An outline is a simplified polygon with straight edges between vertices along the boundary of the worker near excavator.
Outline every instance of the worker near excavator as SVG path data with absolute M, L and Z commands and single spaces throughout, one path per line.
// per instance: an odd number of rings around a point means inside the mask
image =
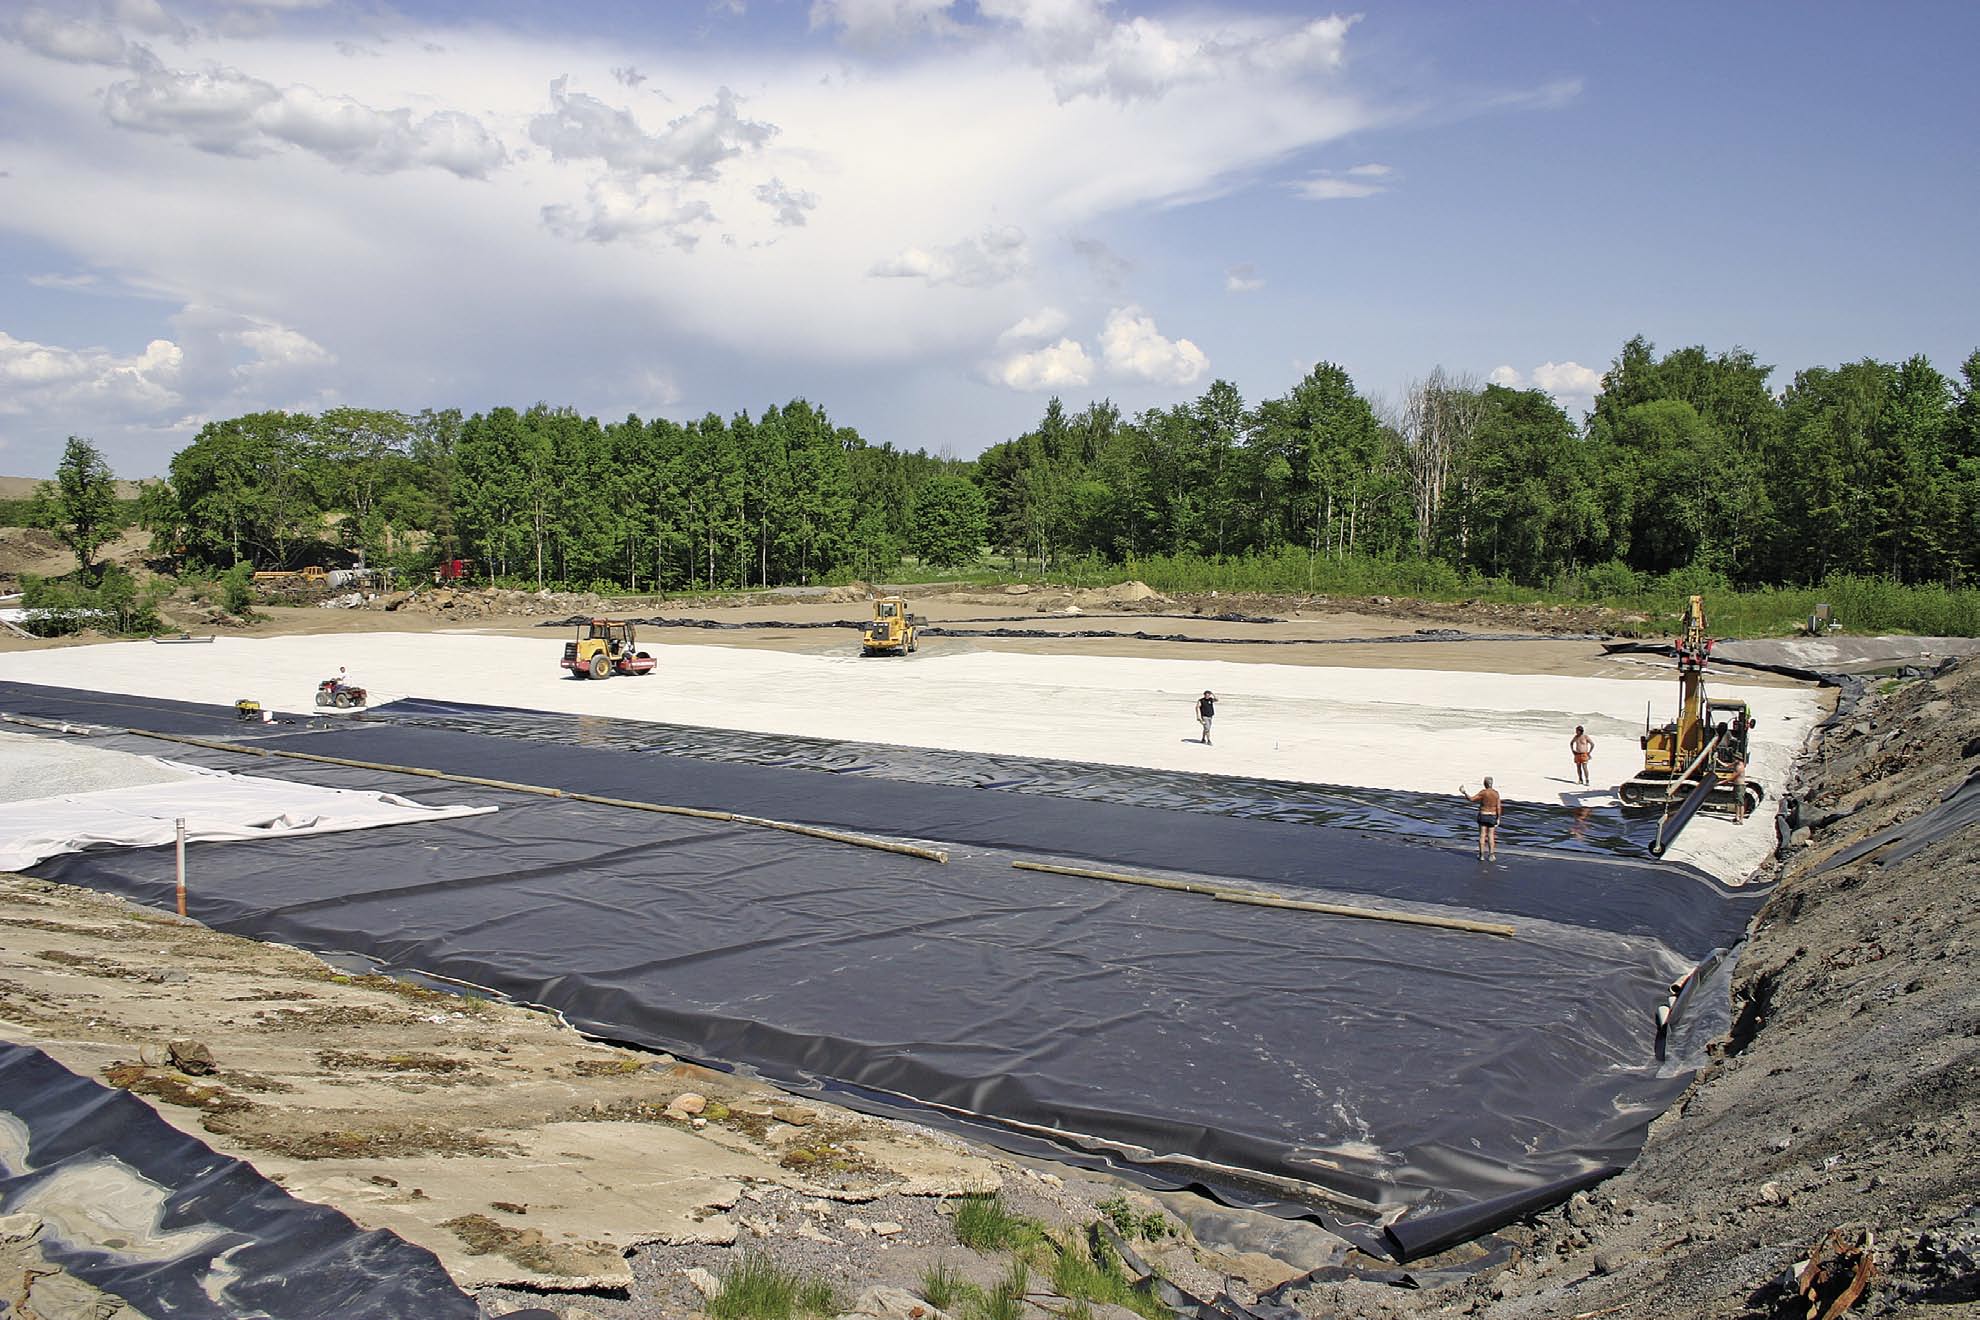
M 1593 740 L 1587 735 L 1583 726 L 1577 726 L 1573 737 L 1570 741 L 1570 749 L 1576 769 L 1578 782 L 1585 787 L 1590 783 L 1588 767 L 1591 759 L 1594 745 Z
M 1494 787 L 1493 778 L 1487 775 L 1479 792 L 1471 793 L 1461 784 L 1459 793 L 1477 805 L 1478 845 L 1478 859 L 1496 861 L 1496 833 L 1502 814 L 1502 797 Z

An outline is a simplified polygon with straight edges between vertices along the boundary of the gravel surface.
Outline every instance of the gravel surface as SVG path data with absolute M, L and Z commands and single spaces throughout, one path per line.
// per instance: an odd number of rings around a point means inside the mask
M 0 730 L 0 801 L 9 803 L 56 796 L 180 781 L 196 777 L 192 772 L 175 768 L 152 758 L 91 747 L 71 739 L 55 739 Z

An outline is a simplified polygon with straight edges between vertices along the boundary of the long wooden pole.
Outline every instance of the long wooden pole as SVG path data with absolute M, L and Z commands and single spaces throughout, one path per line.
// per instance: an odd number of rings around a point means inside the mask
M 1513 925 L 1382 909 L 1374 909 L 1289 898 L 1269 893 L 1203 883 L 1171 880 L 1152 876 L 1020 860 L 1012 864 L 1014 869 L 1063 875 L 1186 892 L 1206 896 L 1221 901 L 1363 919 L 1495 935 L 1510 938 L 1517 934 Z

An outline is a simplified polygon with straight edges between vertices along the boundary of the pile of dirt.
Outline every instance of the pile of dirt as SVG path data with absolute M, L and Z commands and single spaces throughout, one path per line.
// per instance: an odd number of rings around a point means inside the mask
M 1408 1294 L 1368 1282 L 1316 1284 L 1293 1299 L 1308 1315 L 1412 1315 L 1435 1309 L 1484 1316 L 1732 1317 L 1818 1314 L 1784 1282 L 1833 1233 L 1845 1248 L 1867 1249 L 1875 1272 L 1851 1316 L 1971 1314 L 1980 1291 L 1980 981 L 1973 974 L 1975 916 L 1980 915 L 1980 829 L 1969 824 L 1904 857 L 1889 848 L 1844 862 L 1841 853 L 1894 823 L 1919 818 L 1980 770 L 1980 661 L 1968 660 L 1870 699 L 1819 742 L 1791 789 L 1804 804 L 1785 859 L 1770 866 L 1780 885 L 1758 919 L 1735 976 L 1732 1029 L 1682 1104 L 1658 1120 L 1643 1155 L 1627 1173 L 1502 1236 L 1512 1245 L 1512 1259 L 1459 1285 Z
M 0 581 L 17 582 L 21 575 L 52 576 L 74 571 L 75 558 L 52 532 L 36 528 L 2 527 L 0 531 Z
M 581 593 L 439 586 L 377 595 L 362 602 L 365 609 L 443 616 L 458 619 L 583 615 L 587 617 L 601 613 L 607 607 L 604 598 L 591 593 Z

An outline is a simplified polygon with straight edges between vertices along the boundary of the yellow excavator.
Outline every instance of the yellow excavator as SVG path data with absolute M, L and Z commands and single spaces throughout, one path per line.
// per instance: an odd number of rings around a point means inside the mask
M 1762 785 L 1735 769 L 1748 763 L 1752 714 L 1746 701 L 1708 698 L 1705 686 L 1706 665 L 1715 639 L 1708 637 L 1701 595 L 1690 597 L 1681 634 L 1674 642 L 1679 674 L 1679 705 L 1674 720 L 1653 728 L 1647 710 L 1645 731 L 1640 740 L 1644 756 L 1643 772 L 1619 786 L 1618 795 L 1625 806 L 1670 809 L 1701 795 L 1693 809 L 1733 812 L 1740 796 L 1746 798 L 1737 815 L 1749 813 L 1765 793 Z
M 918 645 L 919 623 L 907 607 L 906 601 L 901 596 L 888 596 L 875 599 L 873 618 L 867 622 L 862 633 L 862 651 L 863 655 L 894 654 L 904 655 L 914 652 Z

